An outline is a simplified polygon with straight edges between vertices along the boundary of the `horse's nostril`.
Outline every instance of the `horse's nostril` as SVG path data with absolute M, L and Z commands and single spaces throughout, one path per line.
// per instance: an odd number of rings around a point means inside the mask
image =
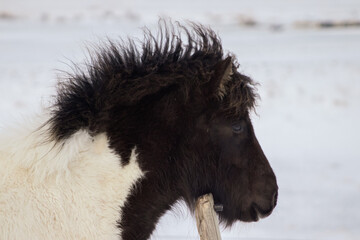
M 272 206 L 275 207 L 277 203 L 278 191 L 276 191 L 273 195 L 272 202 Z

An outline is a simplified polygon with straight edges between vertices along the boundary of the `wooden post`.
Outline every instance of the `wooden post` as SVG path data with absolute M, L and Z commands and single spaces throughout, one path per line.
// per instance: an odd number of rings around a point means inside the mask
M 195 213 L 196 220 L 197 224 L 197 228 L 200 236 L 200 240 L 221 240 L 221 237 L 219 229 L 219 221 L 214 209 L 214 202 L 212 194 L 211 193 L 202 196 L 197 199 Z

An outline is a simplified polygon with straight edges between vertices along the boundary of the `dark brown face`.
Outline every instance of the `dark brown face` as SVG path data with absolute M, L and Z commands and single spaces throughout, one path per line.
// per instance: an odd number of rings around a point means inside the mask
M 233 121 L 217 118 L 212 121 L 209 128 L 211 140 L 217 147 L 219 153 L 218 168 L 215 186 L 213 192 L 215 203 L 223 204 L 223 211 L 219 213 L 221 218 L 225 223 L 230 224 L 236 220 L 247 221 L 257 221 L 259 218 L 268 216 L 272 211 L 276 205 L 278 192 L 278 188 L 275 176 L 255 136 L 251 122 L 248 115 Z

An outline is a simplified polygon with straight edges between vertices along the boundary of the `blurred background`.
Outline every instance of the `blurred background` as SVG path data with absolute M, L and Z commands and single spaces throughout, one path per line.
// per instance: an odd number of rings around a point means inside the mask
M 155 28 L 159 17 L 170 17 L 174 20 L 192 20 L 211 26 L 222 38 L 224 48 L 237 56 L 241 72 L 250 76 L 261 85 L 257 87 L 261 97 L 257 111 L 252 117 L 257 136 L 278 178 L 279 190 L 278 206 L 270 217 L 251 224 L 238 223 L 230 229 L 222 229 L 223 239 L 252 239 L 341 240 L 360 239 L 360 31 L 360 0 L 223 0 L 219 1 L 205 0 L 198 1 L 194 0 L 168 1 L 125 0 L 64 0 L 60 1 L 38 0 L 0 0 L 0 127 L 16 119 L 26 119 L 31 114 L 50 104 L 59 70 L 68 70 L 70 62 L 81 63 L 86 58 L 86 46 L 96 46 L 108 38 L 115 39 L 128 36 L 141 38 L 141 27 Z M 183 204 L 179 203 L 174 209 L 163 217 L 151 239 L 198 239 L 195 221 Z

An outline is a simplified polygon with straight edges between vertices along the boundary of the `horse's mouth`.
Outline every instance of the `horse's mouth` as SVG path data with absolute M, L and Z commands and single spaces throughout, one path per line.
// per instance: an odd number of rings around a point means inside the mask
M 250 208 L 246 211 L 240 213 L 239 221 L 240 220 L 246 222 L 256 222 L 260 219 L 264 218 L 268 216 L 272 213 L 273 209 L 272 207 L 268 209 L 265 210 L 261 208 L 256 204 L 252 204 Z
M 253 204 L 252 208 L 254 209 L 252 211 L 255 213 L 253 217 L 254 221 L 258 221 L 258 220 L 266 217 L 270 215 L 272 212 L 274 208 L 272 207 L 268 209 L 265 210 L 261 208 L 256 204 Z
M 262 207 L 256 203 L 253 202 L 248 208 L 243 210 L 237 211 L 237 213 L 235 218 L 238 220 L 245 222 L 256 222 L 263 218 L 268 217 L 273 211 L 276 205 L 276 199 L 275 202 L 273 201 L 269 208 L 266 208 Z M 225 207 L 221 202 L 217 201 L 215 201 L 214 205 L 214 209 L 218 214 L 222 216 L 226 219 L 227 218 L 226 216 L 229 210 L 225 208 Z
M 251 205 L 250 210 L 251 216 L 253 221 L 258 221 L 258 220 L 266 217 L 270 215 L 277 204 L 277 197 L 278 195 L 276 191 L 276 194 L 274 194 L 271 204 L 271 205 L 269 208 L 265 209 L 259 206 L 258 204 L 254 203 Z

